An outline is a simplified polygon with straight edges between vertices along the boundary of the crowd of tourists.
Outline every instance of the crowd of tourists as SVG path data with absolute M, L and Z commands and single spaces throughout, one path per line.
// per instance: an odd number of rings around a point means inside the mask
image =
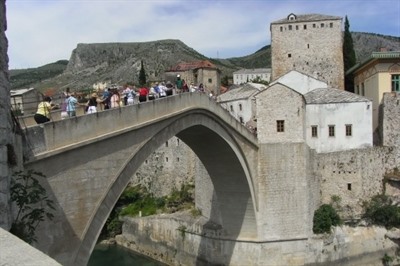
M 43 101 L 39 103 L 37 111 L 34 117 L 37 124 L 45 123 L 51 120 L 51 109 L 61 108 L 61 119 L 63 119 L 76 116 L 77 107 L 81 106 L 85 108 L 85 113 L 88 114 L 95 113 L 99 111 L 150 101 L 180 93 L 191 92 L 196 92 L 205 93 L 205 89 L 202 83 L 196 86 L 192 83 L 188 85 L 178 74 L 175 85 L 170 82 L 171 81 L 154 83 L 150 86 L 143 86 L 139 88 L 126 84 L 120 88 L 116 86 L 107 88 L 98 93 L 95 92 L 90 95 L 88 100 L 83 102 L 77 99 L 77 95 L 68 88 L 63 92 L 60 105 L 53 104 L 51 97 L 45 97 Z M 209 94 L 211 98 L 213 95 Z

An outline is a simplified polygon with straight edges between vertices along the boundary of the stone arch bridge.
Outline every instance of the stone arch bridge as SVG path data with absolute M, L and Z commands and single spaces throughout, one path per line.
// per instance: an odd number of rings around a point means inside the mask
M 25 168 L 42 172 L 47 178 L 42 182 L 57 206 L 55 218 L 41 226 L 39 234 L 38 248 L 65 265 L 86 265 L 102 228 L 106 221 L 113 207 L 135 172 L 150 154 L 172 137 L 176 136 L 188 145 L 200 159 L 209 173 L 217 199 L 220 217 L 214 219 L 220 221 L 223 230 L 223 238 L 234 240 L 251 241 L 259 241 L 266 238 L 260 231 L 268 232 L 262 228 L 267 226 L 262 217 L 266 214 L 260 211 L 260 182 L 258 178 L 259 148 L 256 137 L 215 102 L 205 95 L 196 93 L 186 93 L 158 100 L 44 124 L 27 128 L 25 132 Z M 295 238 L 304 239 L 297 234 Z

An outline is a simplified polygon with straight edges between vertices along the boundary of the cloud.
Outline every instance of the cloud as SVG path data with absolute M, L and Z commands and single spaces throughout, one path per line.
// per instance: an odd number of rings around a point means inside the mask
M 316 13 L 349 17 L 351 27 L 350 30 L 377 33 L 395 36 L 400 36 L 400 0 L 365 0 L 361 1 L 347 0 L 270 1 L 252 0 L 247 1 L 207 0 L 198 1 L 164 0 L 60 0 L 56 1 L 42 0 L 13 0 L 6 2 L 8 27 L 6 33 L 9 43 L 9 64 L 11 69 L 20 68 L 36 67 L 62 59 L 69 59 L 72 51 L 80 43 L 135 42 L 153 41 L 164 39 L 178 39 L 205 56 L 225 58 L 243 56 L 250 54 L 270 43 L 269 24 L 273 21 L 284 18 L 290 13 L 301 14 Z

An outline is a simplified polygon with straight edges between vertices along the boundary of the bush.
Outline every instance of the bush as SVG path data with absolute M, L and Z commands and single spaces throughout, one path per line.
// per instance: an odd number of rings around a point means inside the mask
M 11 227 L 10 232 L 26 242 L 31 244 L 37 241 L 35 233 L 36 229 L 40 223 L 44 221 L 45 219 L 52 220 L 54 216 L 52 212 L 55 209 L 53 201 L 47 196 L 47 192 L 40 183 L 38 180 L 45 177 L 42 173 L 30 170 L 26 172 L 17 172 L 15 176 L 11 179 L 10 193 L 11 199 L 17 205 L 17 215 Z
M 377 195 L 372 198 L 370 202 L 364 202 L 363 206 L 364 210 L 363 218 L 372 223 L 373 224 L 383 226 L 389 229 L 393 227 L 400 227 L 400 206 L 394 205 L 392 200 L 388 196 L 381 194 L 382 195 Z
M 325 233 L 329 233 L 331 229 L 332 226 L 340 225 L 342 222 L 339 216 L 336 211 L 332 206 L 333 205 L 325 204 L 321 206 L 314 212 L 313 225 L 313 232 L 317 234 Z

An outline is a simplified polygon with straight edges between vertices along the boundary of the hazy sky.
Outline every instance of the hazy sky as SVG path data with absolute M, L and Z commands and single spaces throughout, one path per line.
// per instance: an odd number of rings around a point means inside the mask
M 343 17 L 348 16 L 351 31 L 367 32 L 400 37 L 400 0 L 302 0 L 297 1 L 275 0 L 203 0 L 199 1 L 187 0 L 6 0 L 7 29 L 9 64 L 9 69 L 37 67 L 63 59 L 69 60 L 72 50 L 80 43 L 139 42 L 153 41 L 167 39 L 178 39 L 205 56 L 213 58 L 225 58 L 245 56 L 255 52 L 264 46 L 270 44 L 270 35 L 269 26 L 271 22 L 284 18 L 289 14 L 307 14 L 316 13 Z

